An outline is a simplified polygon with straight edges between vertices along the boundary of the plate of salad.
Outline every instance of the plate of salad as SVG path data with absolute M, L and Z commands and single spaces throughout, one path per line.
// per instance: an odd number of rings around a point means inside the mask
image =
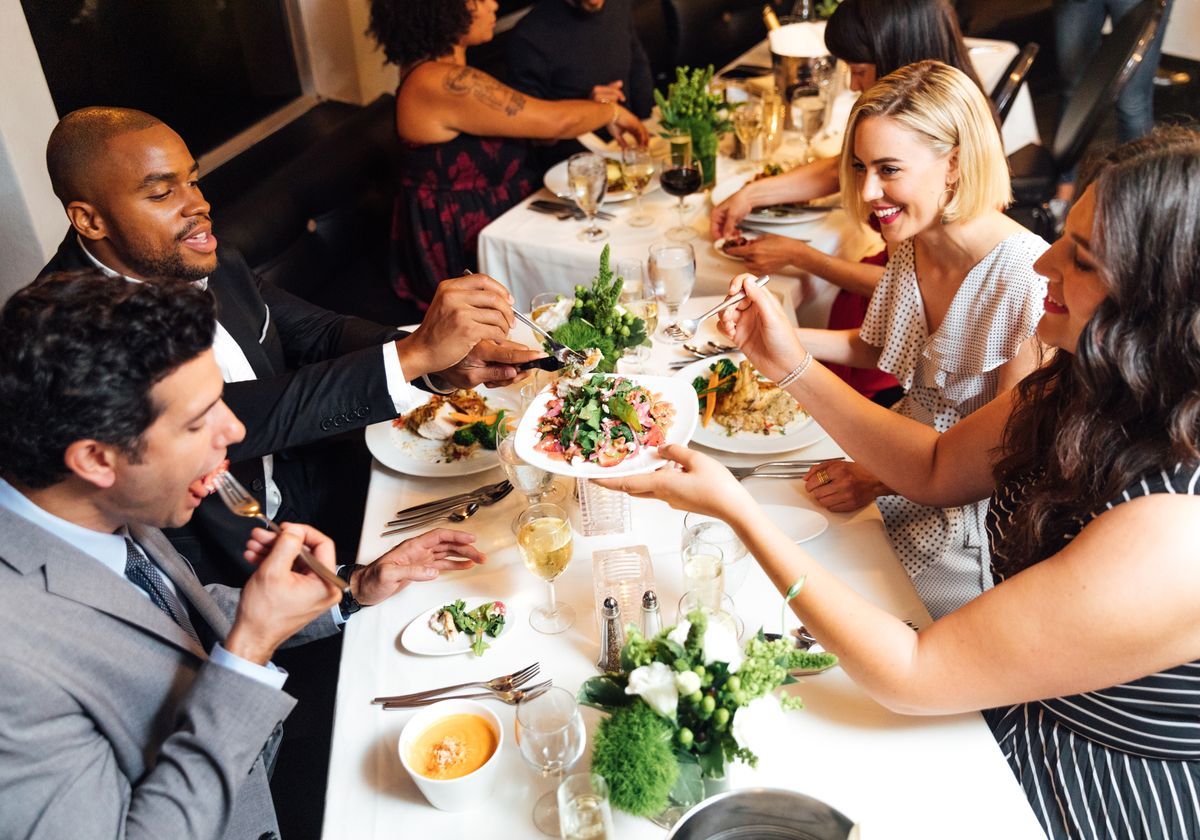
M 402 632 L 400 640 L 405 649 L 414 654 L 432 656 L 454 655 L 471 652 L 476 656 L 482 656 L 492 643 L 504 633 L 507 627 L 507 608 L 502 601 L 485 598 L 459 599 L 424 610 L 411 621 Z
M 460 390 L 447 395 L 433 394 L 426 403 L 395 419 L 371 425 L 365 430 L 365 441 L 372 454 L 379 462 L 396 471 L 410 475 L 426 477 L 462 476 L 486 471 L 500 464 L 495 451 L 498 431 L 501 425 L 515 423 L 516 415 L 512 405 L 501 392 L 489 391 L 485 397 L 482 386 L 474 390 Z
M 739 352 L 698 360 L 676 372 L 675 379 L 687 382 L 701 419 L 693 439 L 695 443 L 718 451 L 749 454 L 781 454 L 809 446 L 827 437 L 826 433 L 791 396 L 763 378 Z
M 516 431 L 516 452 L 523 460 L 552 473 L 579 478 L 609 478 L 652 472 L 667 463 L 657 454 L 658 447 L 665 444 L 686 444 L 692 439 L 698 416 L 695 395 L 687 382 L 669 377 L 588 373 L 575 378 L 565 377 L 548 386 L 532 401 Z

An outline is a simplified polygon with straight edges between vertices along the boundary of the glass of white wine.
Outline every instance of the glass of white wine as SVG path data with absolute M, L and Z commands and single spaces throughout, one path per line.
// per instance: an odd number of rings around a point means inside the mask
M 723 552 L 719 547 L 711 543 L 694 540 L 683 547 L 681 554 L 683 564 L 684 592 L 693 595 L 699 605 L 712 611 L 720 611 L 722 598 L 724 594 L 724 573 Z
M 584 152 L 572 156 L 568 161 L 568 188 L 575 202 L 588 217 L 588 226 L 577 235 L 579 239 L 589 242 L 602 241 L 608 237 L 608 232 L 597 225 L 595 219 L 607 190 L 607 163 L 605 157 L 589 152 Z
M 782 96 L 772 91 L 763 94 L 760 101 L 762 125 L 761 129 L 763 152 L 763 157 L 769 162 L 783 133 L 785 111 Z
M 549 503 L 539 503 L 532 505 L 517 517 L 517 542 L 522 558 L 528 570 L 546 582 L 548 594 L 547 605 L 531 611 L 529 621 L 534 630 L 546 634 L 557 634 L 573 626 L 575 613 L 570 605 L 557 603 L 554 581 L 568 566 L 573 554 L 573 533 L 566 511 L 560 506 Z
M 627 221 L 629 225 L 636 227 L 645 227 L 653 223 L 653 218 L 642 210 L 641 198 L 653 177 L 655 170 L 654 161 L 647 147 L 623 149 L 621 155 L 622 171 L 625 184 L 634 192 L 635 198 L 634 212 Z
M 607 840 L 615 837 L 610 806 L 607 781 L 598 773 L 580 773 L 565 778 L 560 784 L 557 791 L 561 837 L 565 840 Z
M 741 167 L 740 171 L 746 172 L 754 170 L 756 161 L 754 141 L 759 135 L 762 127 L 762 114 L 759 104 L 755 102 L 746 102 L 733 111 L 733 120 L 735 134 L 745 150 L 747 159 L 751 161 L 751 165 Z

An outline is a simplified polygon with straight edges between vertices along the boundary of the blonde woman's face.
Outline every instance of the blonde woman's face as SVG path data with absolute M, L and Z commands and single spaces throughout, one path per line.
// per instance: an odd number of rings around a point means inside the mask
M 881 235 L 892 246 L 941 223 L 942 210 L 950 197 L 946 190 L 957 178 L 956 153 L 943 155 L 931 148 L 925 138 L 888 117 L 867 117 L 858 124 L 854 139 L 854 169 L 858 194 L 879 222 Z

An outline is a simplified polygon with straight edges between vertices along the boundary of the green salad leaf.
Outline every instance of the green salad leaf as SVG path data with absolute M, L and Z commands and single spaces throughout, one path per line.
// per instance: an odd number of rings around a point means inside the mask
M 454 602 L 441 607 L 438 613 L 449 612 L 456 627 L 460 631 L 472 636 L 472 650 L 476 656 L 481 656 L 489 646 L 484 637 L 497 637 L 505 625 L 506 608 L 503 602 L 497 601 L 486 602 L 471 610 L 467 610 L 465 603 L 461 598 Z

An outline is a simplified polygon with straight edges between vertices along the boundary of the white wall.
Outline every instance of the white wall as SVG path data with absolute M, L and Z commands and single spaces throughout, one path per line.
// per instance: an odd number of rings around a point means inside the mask
M 31 280 L 58 246 L 66 229 L 65 214 L 51 190 L 44 159 L 45 142 L 58 119 L 19 0 L 0 0 L 0 135 L 0 302 Z M 312 91 L 320 97 L 363 104 L 396 87 L 396 68 L 383 66 L 382 55 L 365 33 L 368 19 L 368 0 L 296 0 L 312 78 Z
M 1175 0 L 1163 42 L 1163 52 L 1193 60 L 1200 61 L 1200 0 Z

